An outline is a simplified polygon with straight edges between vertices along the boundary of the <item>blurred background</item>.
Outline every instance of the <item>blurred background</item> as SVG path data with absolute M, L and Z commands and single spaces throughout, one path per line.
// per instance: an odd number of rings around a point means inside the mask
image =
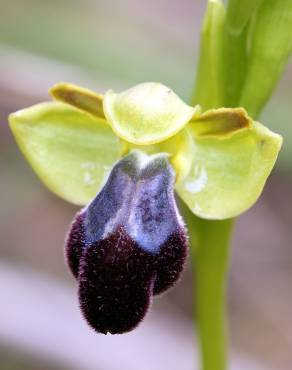
M 51 194 L 38 180 L 19 152 L 7 125 L 7 116 L 10 112 L 48 99 L 47 88 L 59 81 L 68 81 L 103 92 L 109 88 L 121 90 L 143 81 L 161 81 L 187 100 L 191 94 L 198 48 L 199 30 L 206 2 L 197 0 L 150 0 L 146 1 L 118 0 L 1 0 L 0 5 L 0 259 L 0 370 L 7 370 L 124 370 L 190 370 L 196 368 L 197 350 L 194 340 L 195 332 L 192 326 L 192 293 L 190 268 L 185 272 L 182 280 L 173 290 L 154 302 L 152 311 L 145 321 L 135 332 L 122 336 L 107 336 L 97 335 L 85 325 L 79 312 L 75 284 L 64 262 L 63 253 L 63 240 L 69 224 L 77 209 Z M 277 165 L 259 202 L 238 220 L 234 237 L 229 306 L 231 318 L 232 370 L 291 370 L 292 334 L 292 229 L 291 187 L 292 183 L 292 132 L 291 123 L 292 105 L 292 67 L 290 63 L 277 90 L 261 118 L 262 123 L 284 136 L 284 146 Z

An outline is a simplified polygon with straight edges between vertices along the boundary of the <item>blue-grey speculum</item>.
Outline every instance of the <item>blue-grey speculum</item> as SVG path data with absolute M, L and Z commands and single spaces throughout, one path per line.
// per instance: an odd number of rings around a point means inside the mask
M 188 240 L 184 223 L 178 211 L 174 197 L 174 186 L 175 174 L 166 154 L 147 155 L 139 151 L 134 151 L 116 163 L 112 170 L 106 183 L 91 203 L 77 214 L 71 226 L 66 243 L 66 252 L 69 266 L 79 285 L 79 299 L 82 312 L 87 321 L 97 332 L 114 334 L 130 331 L 143 319 L 149 307 L 152 296 L 162 293 L 174 284 L 182 271 L 187 252 Z

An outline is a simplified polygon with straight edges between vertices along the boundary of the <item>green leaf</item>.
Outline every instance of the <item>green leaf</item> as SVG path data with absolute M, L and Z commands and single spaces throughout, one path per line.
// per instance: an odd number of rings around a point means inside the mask
M 251 116 L 256 117 L 260 112 L 272 93 L 282 73 L 292 49 L 292 0 L 265 0 L 259 9 L 252 28 L 252 33 L 250 42 L 251 48 L 249 57 L 247 74 L 241 97 L 240 104 L 248 111 Z
M 207 10 L 203 22 L 201 34 L 200 49 L 200 57 L 197 71 L 196 84 L 194 95 L 192 99 L 193 104 L 200 104 L 204 110 L 212 108 L 216 108 L 224 105 L 224 70 L 223 49 L 224 41 L 225 19 L 225 10 L 224 6 L 220 0 L 209 0 Z
M 105 118 L 103 110 L 103 96 L 95 93 L 89 90 L 70 83 L 58 83 L 49 90 L 50 94 L 54 99 L 71 105 L 77 108 L 95 116 L 99 118 Z
M 170 89 L 159 83 L 143 83 L 119 94 L 116 94 L 112 91 L 108 91 L 104 97 L 104 112 L 107 120 L 116 134 L 124 140 L 137 145 L 149 145 L 161 142 L 173 136 L 182 129 L 190 120 L 194 116 L 200 112 L 200 107 L 191 107 L 187 105 Z
M 55 102 L 49 102 L 36 105 L 12 114 L 9 118 L 11 129 L 22 152 L 38 176 L 50 190 L 66 200 L 75 204 L 82 205 L 86 204 L 94 197 L 101 187 L 113 164 L 119 157 L 120 144 L 118 139 L 104 120 L 94 118 L 66 104 Z
M 248 43 L 248 39 L 249 23 L 239 32 L 233 32 L 226 24 L 224 39 L 224 46 L 223 50 L 224 58 L 224 76 L 225 80 L 224 88 L 225 92 L 224 97 L 224 101 L 223 105 L 229 107 L 235 107 L 239 105 L 239 102 L 243 85 L 245 80 L 247 65 Z
M 227 24 L 228 28 L 233 34 L 237 34 L 241 33 L 249 21 L 261 4 L 262 4 L 263 0 L 229 0 L 227 10 Z
M 220 87 L 221 104 L 217 104 L 216 106 L 237 107 L 239 103 L 241 92 L 245 79 L 247 66 L 248 44 L 248 40 L 250 21 L 253 14 L 259 6 L 262 0 L 229 0 L 226 15 L 226 21 L 225 18 L 218 35 L 214 32 L 213 37 L 213 41 L 220 36 L 219 43 L 222 43 L 222 50 L 217 50 L 217 58 L 222 65 L 223 70 L 222 73 L 223 77 L 219 80 L 222 86 L 218 85 L 218 90 Z M 213 69 L 215 67 L 211 64 L 213 58 L 211 58 L 209 70 Z M 208 70 L 206 73 L 205 82 L 208 78 Z M 202 87 L 203 93 L 206 93 L 203 85 Z M 215 66 L 219 65 L 216 61 Z M 218 74 L 220 74 L 220 70 L 218 70 Z M 204 82 L 202 81 L 202 86 Z
M 280 149 L 282 140 L 280 136 L 273 133 L 259 123 L 253 122 L 252 128 L 243 129 L 223 140 L 216 137 L 195 137 L 192 149 L 192 162 L 191 169 L 185 177 L 177 182 L 176 191 L 194 214 L 202 218 L 211 219 L 224 219 L 234 217 L 242 213 L 254 204 L 260 195 L 267 179 L 273 167 Z

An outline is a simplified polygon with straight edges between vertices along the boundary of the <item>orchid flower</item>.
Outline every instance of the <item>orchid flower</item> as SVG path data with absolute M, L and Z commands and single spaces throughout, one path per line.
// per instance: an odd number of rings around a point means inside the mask
M 66 253 L 69 267 L 78 283 L 80 306 L 86 320 L 97 331 L 103 333 L 124 333 L 136 327 L 146 314 L 153 296 L 164 292 L 178 280 L 186 258 L 188 245 L 187 229 L 176 204 L 174 193 L 178 195 L 193 214 L 206 219 L 222 220 L 236 216 L 244 212 L 256 202 L 273 167 L 282 143 L 281 137 L 252 119 L 243 108 L 221 108 L 202 111 L 202 107 L 187 105 L 169 88 L 159 83 L 141 83 L 121 93 L 115 93 L 111 90 L 102 95 L 68 83 L 58 83 L 50 91 L 55 101 L 42 103 L 10 115 L 10 126 L 21 151 L 39 177 L 50 190 L 67 201 L 84 207 L 77 214 L 70 228 L 66 242 Z

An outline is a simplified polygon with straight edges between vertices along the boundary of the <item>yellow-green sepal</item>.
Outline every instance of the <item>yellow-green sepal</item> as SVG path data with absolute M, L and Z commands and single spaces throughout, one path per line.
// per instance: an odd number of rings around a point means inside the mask
M 176 185 L 177 192 L 193 213 L 201 218 L 212 219 L 225 219 L 237 216 L 245 211 L 253 205 L 259 197 L 266 181 L 273 167 L 282 143 L 282 138 L 257 122 L 252 122 L 252 127 L 240 130 L 224 137 L 193 135 L 192 162 L 190 171 L 184 178 L 180 178 Z
M 57 102 L 48 102 L 39 104 L 12 114 L 9 117 L 10 126 L 16 140 L 22 152 L 36 173 L 46 186 L 53 192 L 69 202 L 80 205 L 85 205 L 93 198 L 100 189 L 113 165 L 120 155 L 120 147 L 119 140 L 105 120 L 95 118 L 69 105 Z
M 200 106 L 192 107 L 187 105 L 169 88 L 159 83 L 143 83 L 121 93 L 117 94 L 110 90 L 105 94 L 103 102 L 104 112 L 107 120 L 116 134 L 124 140 L 130 143 L 138 145 L 150 145 L 159 143 L 173 136 L 183 128 L 200 110 Z

